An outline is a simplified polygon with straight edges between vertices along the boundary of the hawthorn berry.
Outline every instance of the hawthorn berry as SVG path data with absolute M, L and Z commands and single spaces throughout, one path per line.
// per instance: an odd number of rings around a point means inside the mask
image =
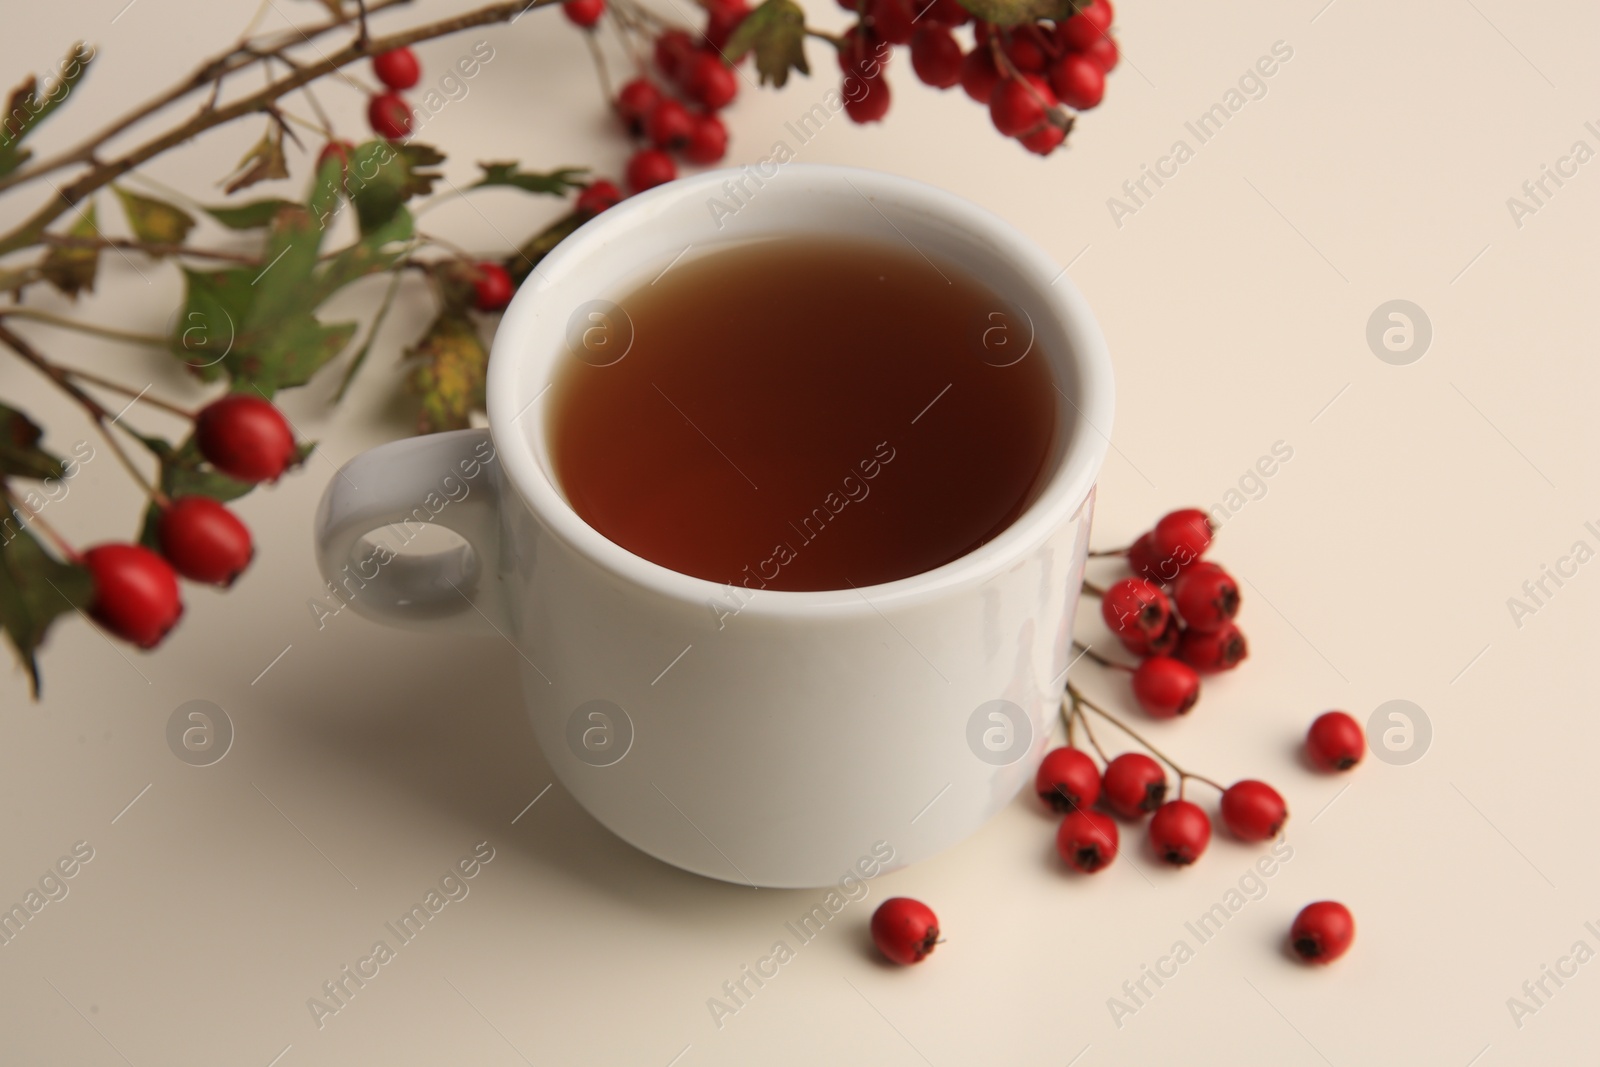
M 195 441 L 203 457 L 221 473 L 238 480 L 249 482 L 275 481 L 296 458 L 297 450 L 292 430 L 278 409 L 264 398 L 234 392 L 213 402 L 201 409 L 196 418 Z
M 1149 828 L 1150 840 L 1157 854 L 1165 863 L 1181 866 L 1191 864 L 1205 851 L 1211 836 L 1211 821 L 1200 807 L 1186 800 L 1176 799 L 1163 804 L 1154 811 Z
M 1074 49 L 1081 50 L 1087 49 L 1098 39 L 1104 36 L 1113 22 L 1114 14 L 1110 4 L 1105 0 L 1092 0 L 1083 9 L 1058 25 L 1058 32 L 1062 42 Z
M 733 70 L 718 54 L 710 52 L 700 52 L 690 63 L 683 77 L 684 90 L 693 100 L 709 111 L 721 110 L 733 101 L 738 92 L 738 82 Z
M 1246 841 L 1265 841 L 1277 836 L 1288 817 L 1287 807 L 1281 795 L 1269 785 L 1260 781 L 1247 779 L 1235 783 L 1222 793 L 1220 807 L 1223 822 L 1236 837 Z
M 625 178 L 630 188 L 635 192 L 641 192 L 674 179 L 677 175 L 675 164 L 666 153 L 656 148 L 644 148 L 636 152 L 629 160 L 625 169 Z
M 1170 718 L 1186 714 L 1198 700 L 1200 692 L 1200 678 L 1195 669 L 1182 661 L 1164 656 L 1153 656 L 1142 661 L 1132 674 L 1131 685 L 1136 701 L 1145 712 L 1155 718 Z
M 592 29 L 599 21 L 606 9 L 606 0 L 564 0 L 562 6 L 565 16 L 574 24 L 585 29 Z
M 714 163 L 725 157 L 728 138 L 726 127 L 714 114 L 694 115 L 690 139 L 683 149 L 684 158 L 693 163 L 700 164 Z
M 1116 635 L 1125 648 L 1130 652 L 1142 658 L 1174 655 L 1183 632 L 1183 628 L 1176 614 L 1170 614 L 1166 624 L 1161 633 L 1154 638 L 1147 638 L 1139 632 L 1120 633 Z
M 916 0 L 919 7 L 921 20 L 936 25 L 952 28 L 961 26 L 972 20 L 971 13 L 957 0 L 935 0 L 925 4 L 920 0 Z
M 653 56 L 656 67 L 665 78 L 677 81 L 686 69 L 690 60 L 698 51 L 693 40 L 686 31 L 676 29 L 670 29 L 663 32 L 656 40 L 653 51 Z
M 883 40 L 869 27 L 859 24 L 845 33 L 837 53 L 838 62 L 842 73 L 865 79 L 880 78 L 892 52 Z
M 1031 74 L 1025 74 L 1019 78 L 1006 78 L 994 90 L 989 103 L 991 121 L 999 132 L 1008 137 L 1020 136 L 1034 130 L 1046 121 L 1046 109 L 1055 104 L 1054 95 L 1043 79 Z
M 895 897 L 886 900 L 876 909 L 869 923 L 873 941 L 886 958 L 896 963 L 907 965 L 919 962 L 932 952 L 941 937 L 936 915 L 925 904 L 911 898 Z
M 1364 732 L 1354 718 L 1342 711 L 1328 711 L 1314 720 L 1308 732 L 1306 743 L 1306 753 L 1311 762 L 1322 770 L 1343 771 L 1355 766 L 1361 759 L 1366 747 Z
M 1112 37 L 1108 35 L 1099 38 L 1088 48 L 1083 50 L 1083 54 L 1091 58 L 1101 67 L 1102 71 L 1108 74 L 1117 66 L 1120 56 L 1119 48 Z
M 1136 634 L 1148 640 L 1162 634 L 1171 615 L 1171 605 L 1166 595 L 1159 587 L 1144 579 L 1135 577 L 1118 581 L 1105 590 L 1101 598 L 1101 612 L 1106 625 L 1116 634 Z M 995 100 L 1002 99 L 998 91 Z
M 515 286 L 509 272 L 499 263 L 484 261 L 474 265 L 474 307 L 481 312 L 497 312 L 508 306 L 515 292 Z
M 368 104 L 368 116 L 369 124 L 375 133 L 388 140 L 399 140 L 410 134 L 412 123 L 412 111 L 401 96 L 395 92 L 391 91 L 373 95 Z
M 854 95 L 846 92 L 844 105 L 849 118 L 857 124 L 881 121 L 889 109 L 891 100 L 889 86 L 881 76 L 873 78 L 855 77 L 857 88 Z
M 963 58 L 961 48 L 950 30 L 941 25 L 931 24 L 919 28 L 913 38 L 910 47 L 912 66 L 919 79 L 930 86 L 943 89 L 959 84 Z
M 374 75 L 389 89 L 400 90 L 412 88 L 419 82 L 421 70 L 419 61 L 412 50 L 407 47 L 401 47 L 374 55 L 371 62 Z
M 1118 853 L 1120 834 L 1115 822 L 1101 812 L 1088 810 L 1075 810 L 1065 816 L 1057 832 L 1056 844 L 1059 855 L 1072 867 L 1084 873 L 1093 873 L 1109 865 Z
M 589 216 L 597 215 L 624 200 L 624 195 L 614 183 L 605 179 L 598 179 L 591 182 L 576 198 L 575 207 L 579 213 Z
M 917 13 L 913 8 L 913 0 L 868 0 L 873 28 L 877 36 L 893 45 L 902 45 L 910 42 L 915 32 Z
M 1092 758 L 1082 750 L 1065 745 L 1052 750 L 1042 760 L 1035 778 L 1036 790 L 1041 799 L 1054 810 L 1062 813 L 1089 808 L 1099 797 L 1101 790 L 1101 775 Z
M 710 0 L 707 4 L 708 14 L 707 25 L 703 35 L 712 49 L 720 52 L 733 32 L 751 11 L 745 0 Z
M 1243 634 L 1232 621 L 1225 623 L 1215 631 L 1207 633 L 1185 628 L 1182 632 L 1175 651 L 1176 657 L 1202 672 L 1213 673 L 1232 669 L 1248 656 L 1248 646 Z
M 960 74 L 961 85 L 969 97 L 981 104 L 989 104 L 1001 77 L 992 55 L 987 48 L 979 46 L 964 57 Z
M 1032 27 L 1018 27 L 1010 35 L 1003 45 L 1003 50 L 1010 61 L 1018 70 L 1027 73 L 1043 73 L 1048 65 L 1048 57 L 1037 35 L 1026 32 Z
M 158 521 L 157 532 L 161 553 L 181 576 L 190 580 L 225 587 L 230 586 L 251 561 L 254 551 L 250 531 L 236 515 L 217 500 L 202 494 L 176 497 L 164 508 Z
M 1047 122 L 1035 130 L 1019 138 L 1019 142 L 1030 151 L 1040 155 L 1048 155 L 1063 143 L 1067 132 L 1056 124 Z
M 662 99 L 662 93 L 654 82 L 644 77 L 637 77 L 624 84 L 618 92 L 614 107 L 619 117 L 633 135 L 643 135 L 645 118 Z
M 1078 110 L 1087 110 L 1096 106 L 1103 100 L 1105 88 L 1105 72 L 1097 61 L 1085 53 L 1069 52 L 1058 60 L 1050 69 L 1050 85 L 1063 104 Z
M 1308 963 L 1326 964 L 1342 956 L 1349 948 L 1353 940 L 1355 927 L 1352 914 L 1345 905 L 1332 901 L 1320 901 L 1308 905 L 1300 911 L 1291 925 L 1290 940 L 1293 950 L 1299 958 Z
M 1135 819 L 1156 809 L 1165 799 L 1167 788 L 1166 776 L 1161 767 L 1154 759 L 1142 753 L 1128 752 L 1115 757 L 1107 766 L 1102 779 L 1102 796 L 1113 812 L 1125 818 Z
M 1240 607 L 1240 594 L 1236 581 L 1217 564 L 1201 563 L 1185 569 L 1173 584 L 1172 599 L 1187 628 L 1203 633 L 1213 632 L 1233 619 Z
M 1129 565 L 1136 575 L 1158 584 L 1164 584 L 1173 580 L 1177 575 L 1178 569 L 1172 561 L 1163 559 L 1156 554 L 1151 533 L 1145 532 L 1128 549 L 1127 557 Z
M 1151 544 L 1158 559 L 1172 559 L 1180 567 L 1186 567 L 1202 557 L 1212 543 L 1214 531 L 1208 515 L 1199 509 L 1189 508 L 1174 511 L 1162 517 L 1151 532 Z
M 679 100 L 664 97 L 648 113 L 645 120 L 645 131 L 649 140 L 656 148 L 675 150 L 680 149 L 688 142 L 693 130 L 693 121 L 688 109 Z
M 140 545 L 110 542 L 83 552 L 82 563 L 89 572 L 94 589 L 90 613 L 107 631 L 143 649 L 154 648 L 178 621 L 183 611 L 176 575 L 171 565 L 158 554 Z

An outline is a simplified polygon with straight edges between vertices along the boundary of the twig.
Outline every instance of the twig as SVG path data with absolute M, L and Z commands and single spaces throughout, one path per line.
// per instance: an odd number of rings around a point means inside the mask
M 170 341 L 164 337 L 131 332 L 84 322 L 27 307 L 0 307 L 0 318 L 18 318 L 45 323 L 87 334 L 138 345 L 161 348 L 167 347 Z
M 1074 645 L 1084 657 L 1088 658 L 1104 667 L 1131 672 L 1135 669 L 1132 666 L 1114 661 L 1097 652 L 1092 651 L 1091 647 L 1075 641 Z
M 240 253 L 198 248 L 186 245 L 148 242 L 124 238 L 43 233 L 39 238 L 40 242 L 47 245 L 68 248 L 113 248 L 140 252 L 154 257 L 178 255 L 256 266 L 260 264 L 259 258 Z
M 80 554 L 47 522 L 43 518 L 39 512 L 9 490 L 4 484 L 0 482 L 0 495 L 15 509 L 27 513 L 23 526 L 37 525 L 67 561 L 77 564 L 80 560 Z
M 590 53 L 600 86 L 603 98 L 608 104 L 614 99 L 614 93 L 606 63 L 595 34 L 587 33 L 582 35 Z
M 1118 549 L 1094 551 L 1092 550 L 1087 553 L 1089 558 L 1123 557 L 1127 555 L 1131 546 L 1126 546 Z
M 1106 591 L 1101 587 L 1086 579 L 1082 583 L 1082 588 L 1084 592 L 1096 597 L 1103 597 Z
M 1114 725 L 1157 758 L 1169 765 L 1180 778 L 1180 792 L 1183 779 L 1191 778 L 1205 783 L 1224 793 L 1226 788 L 1206 776 L 1185 769 L 1121 720 L 1120 718 L 1087 698 L 1069 681 L 1067 685 L 1067 692 L 1072 698 L 1075 706 L 1089 708 Z M 1084 725 L 1087 731 L 1087 719 Z

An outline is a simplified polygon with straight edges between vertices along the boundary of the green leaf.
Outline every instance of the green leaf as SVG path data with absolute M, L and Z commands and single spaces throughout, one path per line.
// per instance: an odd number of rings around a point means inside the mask
M 83 567 L 61 561 L 48 554 L 24 525 L 12 534 L 10 525 L 22 519 L 9 511 L 4 525 L 7 539 L 0 543 L 0 625 L 30 676 L 34 697 L 40 694 L 40 676 L 35 654 L 42 643 L 51 624 L 58 616 L 89 606 L 93 595 L 92 579 Z
M 181 245 L 196 223 L 194 218 L 182 209 L 158 199 L 144 196 L 114 185 L 113 189 L 120 201 L 131 228 L 139 240 L 152 244 Z
M 527 172 L 520 170 L 516 162 L 480 162 L 479 166 L 484 172 L 484 177 L 468 188 L 477 188 L 497 186 L 510 186 L 532 193 L 564 196 L 571 190 L 585 187 L 588 172 L 588 168 L 562 168 L 546 173 Z
M 94 55 L 94 50 L 79 41 L 59 66 L 48 92 L 40 95 L 36 78 L 31 76 L 15 89 L 7 102 L 4 119 L 0 123 L 0 176 L 10 173 L 31 157 L 31 151 L 20 145 L 23 139 L 68 98 L 87 70 Z
M 441 176 L 438 171 L 429 169 L 444 161 L 444 156 L 429 146 L 414 143 L 397 144 L 377 139 L 358 146 L 351 154 L 345 185 L 357 213 L 361 233 L 367 234 L 387 226 L 405 202 L 415 196 L 426 195 Z
M 728 40 L 723 53 L 729 62 L 736 62 L 753 49 L 761 83 L 782 87 L 786 82 L 791 68 L 809 76 L 809 68 L 804 51 L 805 19 L 803 10 L 792 0 L 766 0 L 742 20 Z
M 483 410 L 485 381 L 488 354 L 473 322 L 463 312 L 448 310 L 438 316 L 418 344 L 408 351 L 408 356 L 421 361 L 408 378 L 408 387 L 423 400 L 418 421 L 418 433 L 467 428 L 471 412 Z
M 247 230 L 261 228 L 269 225 L 280 209 L 286 206 L 298 206 L 294 202 L 282 199 L 268 198 L 236 206 L 209 206 L 203 208 L 210 216 L 223 225 L 233 230 Z
M 283 134 L 280 126 L 272 124 L 259 142 L 241 158 L 224 187 L 225 194 L 231 194 L 264 180 L 288 178 L 289 174 L 282 144 Z
M 42 276 L 63 293 L 75 299 L 80 290 L 93 290 L 101 250 L 97 247 L 74 247 L 52 246 L 41 265 Z M 96 223 L 96 207 L 94 201 L 90 201 L 86 210 L 80 210 L 77 221 L 66 231 L 68 236 L 82 238 L 97 238 L 101 236 Z
M 1064 20 L 1088 5 L 1088 0 L 960 0 L 961 5 L 978 18 L 1002 26 L 1009 26 L 1035 21 L 1039 19 Z
M 38 443 L 42 435 L 41 429 L 20 411 L 0 403 L 0 474 L 33 479 L 58 479 L 64 476 L 60 459 L 41 448 Z
M 401 206 L 385 225 L 373 230 L 329 260 L 320 273 L 318 283 L 324 299 L 345 285 L 365 275 L 388 270 L 407 253 L 408 247 L 403 244 L 410 241 L 414 234 L 411 213 Z

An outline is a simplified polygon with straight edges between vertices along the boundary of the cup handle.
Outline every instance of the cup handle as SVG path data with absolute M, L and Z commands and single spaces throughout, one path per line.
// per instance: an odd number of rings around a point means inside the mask
M 401 440 L 370 449 L 347 463 L 330 482 L 319 504 L 314 533 L 317 562 L 331 592 L 364 616 L 401 628 L 475 632 L 504 631 L 505 595 L 498 572 L 500 487 L 494 444 L 487 430 L 467 429 Z M 467 544 L 427 554 L 401 552 L 424 523 L 438 524 L 461 536 Z

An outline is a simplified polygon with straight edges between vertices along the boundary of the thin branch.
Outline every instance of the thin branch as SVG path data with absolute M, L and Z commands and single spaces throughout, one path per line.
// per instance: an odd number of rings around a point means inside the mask
M 76 563 L 80 562 L 80 555 L 51 524 L 45 521 L 39 512 L 11 492 L 8 487 L 0 482 L 0 494 L 14 510 L 19 510 L 27 514 L 22 527 L 37 525 L 40 529 L 68 562 Z
M 1083 656 L 1090 659 L 1103 667 L 1132 672 L 1135 668 L 1127 664 L 1116 662 L 1093 650 L 1088 646 L 1075 641 L 1074 645 Z
M 191 421 L 196 418 L 196 412 L 184 408 L 155 396 L 149 395 L 147 391 L 136 390 L 129 386 L 79 369 L 62 366 L 63 372 L 73 379 L 118 393 L 136 400 L 140 400 L 158 409 Z
M 1082 588 L 1084 592 L 1096 597 L 1103 597 L 1105 593 L 1105 589 L 1086 579 L 1082 583 Z
M 1222 793 L 1226 788 L 1206 776 L 1188 770 L 1184 768 L 1130 727 L 1117 716 L 1087 698 L 1069 681 L 1067 685 L 1067 691 L 1072 697 L 1076 705 L 1089 708 L 1114 725 L 1157 758 L 1164 762 L 1176 772 L 1180 779 L 1180 790 L 1182 779 L 1191 778 L 1206 783 Z M 1085 725 L 1087 730 L 1087 719 Z
M 0 318 L 17 318 L 40 322 L 83 333 L 132 344 L 151 347 L 164 348 L 170 344 L 168 338 L 120 330 L 80 321 L 27 307 L 7 307 L 0 310 Z
M 113 248 L 140 252 L 155 257 L 181 255 L 253 266 L 260 266 L 260 259 L 246 254 L 192 247 L 187 245 L 139 241 L 134 239 L 43 233 L 38 240 L 47 245 L 68 248 Z

